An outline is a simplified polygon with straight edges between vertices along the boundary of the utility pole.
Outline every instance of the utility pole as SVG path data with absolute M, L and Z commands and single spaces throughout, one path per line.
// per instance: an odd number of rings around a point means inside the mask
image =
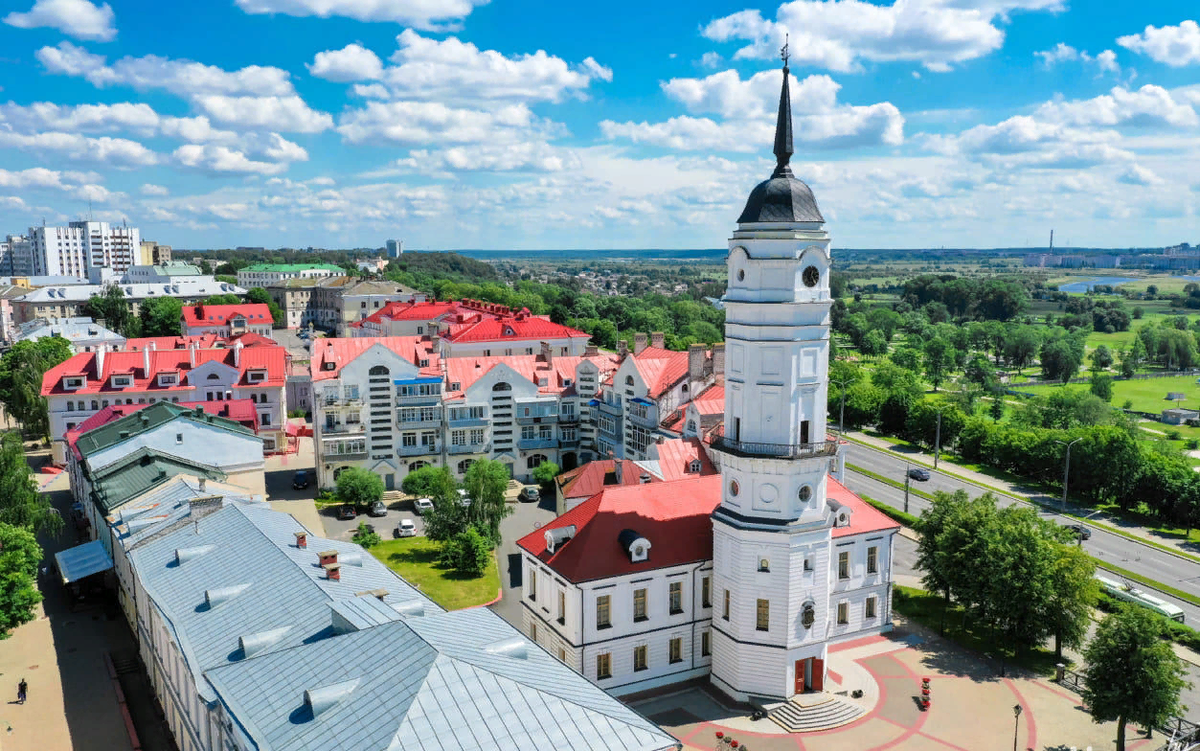
M 937 413 L 937 424 L 935 442 L 935 454 L 934 469 L 937 470 L 940 453 L 940 437 L 942 417 L 942 413 L 940 409 Z
M 1068 495 L 1068 485 L 1071 447 L 1083 438 L 1077 438 L 1068 443 L 1061 441 L 1056 441 L 1057 443 L 1066 445 L 1063 487 L 1063 492 L 1061 502 L 1061 513 L 1065 515 Z
M 908 473 L 909 470 L 909 466 L 906 462 L 905 485 L 904 508 L 904 513 L 909 514 L 909 501 L 911 478 Z
M 838 437 L 841 438 L 844 432 L 844 410 L 846 390 L 847 385 L 852 382 L 847 379 L 830 379 L 830 382 L 839 386 L 840 394 L 840 402 L 838 430 Z

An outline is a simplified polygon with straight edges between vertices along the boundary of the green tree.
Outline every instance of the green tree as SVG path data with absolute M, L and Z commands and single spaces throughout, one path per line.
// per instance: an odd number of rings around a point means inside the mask
M 236 305 L 243 301 L 235 294 L 227 294 L 213 295 L 207 298 L 203 301 L 203 305 Z
M 1065 383 L 1074 377 L 1081 363 L 1081 359 L 1076 353 L 1073 347 L 1064 339 L 1059 338 L 1046 343 L 1041 349 L 1041 365 L 1043 378 L 1048 381 L 1061 381 Z
M 887 341 L 883 333 L 877 330 L 871 330 L 866 333 L 858 347 L 864 355 L 882 355 L 887 353 L 888 349 Z
M 482 575 L 487 569 L 492 549 L 488 538 L 480 532 L 475 526 L 471 525 L 442 546 L 441 557 L 443 563 L 450 565 L 459 573 L 467 577 L 476 578 Z
M 1114 359 L 1112 352 L 1106 345 L 1099 345 L 1091 354 L 1089 358 L 1091 362 L 1093 372 L 1097 372 L 1106 370 L 1112 366 Z
M 281 307 L 276 302 L 265 288 L 253 288 L 248 291 L 246 298 L 248 302 L 267 305 L 270 313 L 274 322 L 273 328 L 287 328 L 287 322 Z
M 535 480 L 543 486 L 548 487 L 561 471 L 559 465 L 553 462 L 547 461 L 541 463 L 533 470 L 532 474 Z
M 1161 639 L 1162 627 L 1160 616 L 1134 606 L 1122 606 L 1120 610 L 1104 618 L 1082 654 L 1087 666 L 1082 697 L 1096 723 L 1117 721 L 1116 751 L 1125 751 L 1125 730 L 1129 721 L 1147 728 L 1159 726 L 1181 711 L 1179 699 L 1182 690 L 1186 685 L 1184 667 L 1167 642 Z
M 500 540 L 499 526 L 501 519 L 513 512 L 506 504 L 504 494 L 510 478 L 509 471 L 503 463 L 493 460 L 481 459 L 472 463 L 464 478 L 464 487 L 472 500 L 468 512 L 468 518 L 482 530 L 486 530 L 494 544 L 498 544 Z
M 889 355 L 889 359 L 898 366 L 914 372 L 920 372 L 922 364 L 923 356 L 921 351 L 912 347 L 902 347 L 893 352 Z
M 24 430 L 39 437 L 48 437 L 49 429 L 46 399 L 41 396 L 42 380 L 46 371 L 70 358 L 72 354 L 71 345 L 62 337 L 54 336 L 32 341 L 19 341 L 0 358 L 0 396 L 9 414 L 19 422 Z
M 1005 412 L 1005 407 L 1004 400 L 1006 395 L 1002 392 L 998 391 L 993 396 L 991 404 L 989 408 L 989 413 L 993 420 L 998 422 L 1003 419 Z
M 1130 378 L 1135 374 L 1137 365 L 1130 349 L 1120 349 L 1118 356 L 1121 375 L 1126 378 Z
M 137 333 L 130 330 L 133 318 L 121 287 L 115 284 L 108 284 L 105 288 L 103 294 L 91 296 L 80 308 L 81 314 L 92 318 L 98 321 L 103 319 L 107 328 L 120 333 L 125 336 L 132 336 Z
M 147 337 L 170 336 L 177 336 L 181 334 L 181 328 L 182 304 L 179 299 L 172 297 L 161 297 L 144 301 L 141 306 L 139 316 L 141 323 L 141 335 Z
M 34 533 L 28 529 L 0 521 L 0 639 L 7 639 L 15 627 L 34 619 L 36 606 L 43 600 L 36 581 L 37 570 L 43 554 Z
M 1050 580 L 1051 598 L 1044 616 L 1049 622 L 1055 638 L 1056 661 L 1061 662 L 1063 645 L 1075 649 L 1081 647 L 1086 637 L 1091 615 L 1098 596 L 1098 584 L 1094 576 L 1096 567 L 1094 559 L 1076 545 L 1058 543 L 1057 554 Z
M 449 468 L 431 465 L 427 465 L 410 472 L 403 479 L 401 486 L 404 493 L 415 496 L 433 499 L 441 498 L 450 499 L 454 498 L 457 485 Z
M 380 543 L 381 541 L 380 535 L 367 526 L 367 522 L 359 522 L 358 526 L 352 538 L 352 542 L 368 549 Z
M 924 346 L 924 359 L 925 375 L 932 385 L 935 393 L 938 389 L 939 385 L 945 378 L 953 362 L 953 347 L 945 340 L 940 337 L 936 337 L 926 342 Z
M 985 354 L 977 353 L 970 358 L 964 370 L 964 376 L 968 382 L 976 384 L 985 389 L 993 389 L 996 383 L 996 371 Z
M 1107 402 L 1111 402 L 1113 395 L 1113 377 L 1106 375 L 1095 375 L 1091 378 L 1090 385 L 1090 393 Z
M 1010 366 L 1016 367 L 1019 373 L 1032 362 L 1042 344 L 1040 335 L 1036 329 L 1031 326 L 1022 325 L 1013 329 L 1004 336 L 1003 349 L 1004 355 Z
M 352 467 L 344 470 L 338 475 L 336 482 L 338 499 L 343 503 L 359 507 L 364 507 L 375 501 L 381 500 L 384 490 L 383 481 L 375 473 L 360 467 Z
M 0 522 L 28 529 L 35 534 L 45 533 L 57 536 L 64 527 L 63 519 L 56 509 L 50 504 L 49 497 L 38 492 L 32 472 L 24 456 L 24 448 L 20 437 L 14 432 L 9 431 L 0 436 Z

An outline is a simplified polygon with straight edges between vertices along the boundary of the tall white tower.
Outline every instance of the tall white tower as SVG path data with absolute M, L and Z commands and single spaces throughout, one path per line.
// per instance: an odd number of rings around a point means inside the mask
M 826 500 L 826 479 L 837 452 L 836 442 L 826 440 L 827 381 L 830 309 L 830 240 L 811 188 L 793 176 L 789 164 L 793 149 L 786 46 L 774 151 L 778 163 L 772 176 L 753 189 L 729 245 L 726 309 L 726 410 L 723 436 L 712 443 L 720 455 L 723 497 L 714 514 L 714 592 L 712 681 L 732 697 L 786 698 L 806 690 L 821 690 L 824 684 L 830 579 L 831 531 L 836 517 Z

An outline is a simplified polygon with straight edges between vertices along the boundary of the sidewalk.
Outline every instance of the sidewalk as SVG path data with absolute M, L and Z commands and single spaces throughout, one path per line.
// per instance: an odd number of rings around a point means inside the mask
M 1079 506 L 1068 501 L 1066 508 L 1067 514 L 1090 522 L 1108 526 L 1130 537 L 1164 547 L 1181 556 L 1194 560 L 1200 560 L 1196 550 L 1197 544 L 1151 531 L 1122 518 L 1090 508 Z M 985 488 L 1036 504 L 1057 513 L 1061 507 L 1061 497 L 1051 496 L 1032 486 L 996 478 L 962 466 L 948 460 L 944 456 L 939 459 L 937 471 L 968 481 Z M 933 455 L 923 450 L 891 439 L 872 436 L 858 431 L 847 431 L 845 437 L 874 448 L 891 452 L 915 464 L 921 464 L 932 470 L 933 464 Z

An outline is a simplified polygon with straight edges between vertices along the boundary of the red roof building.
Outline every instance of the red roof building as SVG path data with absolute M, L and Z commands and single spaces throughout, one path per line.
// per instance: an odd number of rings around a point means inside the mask
M 421 369 L 422 376 L 441 376 L 441 358 L 430 337 L 412 336 L 393 336 L 389 337 L 325 338 L 314 340 L 312 345 L 310 370 L 314 382 L 338 377 L 343 367 L 374 346 L 382 346 Z
M 193 409 L 200 406 L 205 413 L 236 421 L 257 433 L 259 428 L 256 403 L 248 399 L 225 401 L 179 402 L 177 406 Z M 64 438 L 70 450 L 77 459 L 81 458 L 76 445 L 79 437 L 85 433 L 150 406 L 148 403 L 127 405 L 111 405 L 104 408 L 74 428 L 66 432 Z
M 181 319 L 181 333 L 186 336 L 213 334 L 228 337 L 249 332 L 269 337 L 274 321 L 267 304 L 246 303 L 234 305 L 188 305 L 183 307 Z

